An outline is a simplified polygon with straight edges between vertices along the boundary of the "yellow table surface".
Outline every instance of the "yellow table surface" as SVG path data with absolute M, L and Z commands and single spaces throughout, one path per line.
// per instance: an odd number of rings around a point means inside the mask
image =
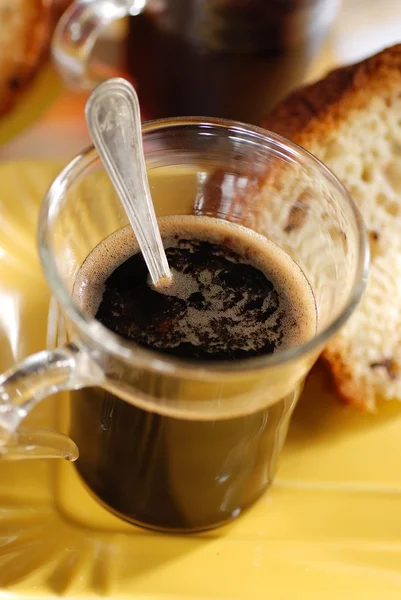
M 365 415 L 340 405 L 329 392 L 324 371 L 316 369 L 296 410 L 275 484 L 259 503 L 235 523 L 219 530 L 195 536 L 168 536 L 147 532 L 121 522 L 99 506 L 82 487 L 72 464 L 44 461 L 0 464 L 0 598 L 31 599 L 108 597 L 141 600 L 294 599 L 401 600 L 401 407 L 388 404 L 376 415 Z M 34 240 L 39 201 L 62 163 L 20 159 L 57 157 L 64 161 L 83 148 L 89 141 L 83 122 L 84 96 L 64 92 L 43 118 L 0 148 L 0 372 L 27 354 L 45 348 L 49 294 L 38 263 Z M 312 67 L 308 78 L 314 78 L 334 64 L 360 58 L 401 38 L 401 1 L 345 0 L 331 39 Z M 30 418 L 31 424 L 56 427 L 66 399 L 61 396 L 43 401 Z
M 199 535 L 187 536 L 168 536 L 144 531 L 121 521 L 100 507 L 82 486 L 71 463 L 40 461 L 0 463 L 0 598 L 51 598 L 60 594 L 73 598 L 86 598 L 98 595 L 152 600 L 197 598 L 202 599 L 337 599 L 341 597 L 360 600 L 401 598 L 401 407 L 389 404 L 376 415 L 361 414 L 343 406 L 329 393 L 325 373 L 316 368 L 294 416 L 277 479 L 270 491 L 247 513 L 230 526 Z M 5 369 L 18 359 L 45 346 L 49 294 L 39 267 L 34 236 L 39 202 L 61 164 L 47 161 L 5 162 L 0 168 L 0 370 Z M 29 421 L 36 425 L 56 427 L 66 399 L 61 396 L 44 401 L 33 413 Z

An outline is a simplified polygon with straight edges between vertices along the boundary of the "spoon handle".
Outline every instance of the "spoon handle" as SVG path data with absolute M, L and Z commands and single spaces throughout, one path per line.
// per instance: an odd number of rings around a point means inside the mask
M 133 86 L 127 81 L 121 78 L 113 78 L 105 81 L 94 90 L 86 103 L 85 116 L 93 142 L 119 196 L 141 250 L 154 286 L 163 278 L 172 278 L 162 242 L 151 197 L 144 156 L 139 101 Z

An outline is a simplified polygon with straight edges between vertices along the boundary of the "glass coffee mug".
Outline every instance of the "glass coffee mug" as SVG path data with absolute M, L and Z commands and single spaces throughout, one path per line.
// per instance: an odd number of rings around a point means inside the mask
M 41 207 L 38 238 L 41 260 L 48 283 L 63 312 L 69 344 L 64 347 L 34 354 L 0 378 L 0 455 L 2 459 L 57 457 L 75 461 L 80 476 L 104 507 L 132 523 L 164 531 L 194 531 L 210 528 L 234 519 L 257 500 L 272 481 L 292 412 L 309 370 L 327 342 L 352 313 L 364 289 L 368 258 L 365 232 L 360 215 L 343 186 L 328 169 L 303 149 L 265 130 L 228 121 L 179 118 L 145 123 L 143 129 L 146 164 L 157 216 L 192 215 L 217 218 L 242 224 L 277 244 L 299 265 L 309 282 L 316 303 L 317 329 L 303 344 L 268 355 L 228 362 L 208 362 L 180 359 L 140 347 L 119 337 L 82 310 L 73 287 L 84 261 L 104 239 L 127 225 L 126 216 L 95 150 L 91 148 L 73 160 L 53 182 Z M 70 390 L 69 437 L 55 431 L 19 429 L 21 422 L 40 400 L 60 390 Z
M 340 0 L 81 0 L 75 0 L 60 21 L 53 40 L 53 55 L 60 71 L 70 85 L 87 87 L 99 78 L 91 58 L 93 48 L 100 32 L 116 19 L 130 15 L 126 59 L 127 70 L 134 79 L 142 108 L 149 118 L 195 115 L 222 117 L 258 124 L 281 98 L 303 81 L 310 62 L 320 47 L 337 12 Z

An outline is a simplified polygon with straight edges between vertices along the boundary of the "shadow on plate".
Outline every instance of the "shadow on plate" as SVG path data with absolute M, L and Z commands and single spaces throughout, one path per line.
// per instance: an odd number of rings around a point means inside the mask
M 326 442 L 330 438 L 335 438 L 340 435 L 352 435 L 359 429 L 375 428 L 390 420 L 401 419 L 401 403 L 395 401 L 391 402 L 385 401 L 379 405 L 375 413 L 369 413 L 355 407 L 344 405 L 333 390 L 329 374 L 322 363 L 317 363 L 310 374 L 302 396 L 294 412 L 287 440 L 287 447 L 295 446 L 299 448 L 300 443 L 313 440 L 313 443 Z

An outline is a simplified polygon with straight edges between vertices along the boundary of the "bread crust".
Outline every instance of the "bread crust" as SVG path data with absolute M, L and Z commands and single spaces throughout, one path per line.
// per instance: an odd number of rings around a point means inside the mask
M 359 63 L 332 71 L 322 80 L 299 89 L 291 94 L 272 111 L 260 125 L 265 128 L 288 138 L 311 152 L 319 154 L 319 149 L 324 148 L 330 139 L 334 138 L 341 125 L 350 119 L 351 114 L 367 108 L 376 96 L 384 99 L 388 106 L 395 95 L 401 98 L 401 43 L 383 51 Z M 334 386 L 339 396 L 345 403 L 357 405 L 366 409 L 373 409 L 377 400 L 373 390 L 363 381 L 355 376 L 354 366 L 348 359 L 348 351 L 349 341 L 341 333 L 329 344 L 322 354 L 322 358 L 331 373 Z M 390 380 L 395 375 L 387 368 Z
M 45 57 L 51 38 L 52 30 L 54 23 L 54 15 L 52 11 L 52 0 L 3 0 L 0 4 L 0 34 L 3 39 L 3 45 L 0 38 L 0 115 L 4 114 L 10 110 L 16 101 L 20 93 L 27 85 Z M 8 43 L 11 37 L 12 44 Z
M 383 96 L 386 92 L 390 94 L 396 89 L 401 90 L 401 43 L 385 50 L 374 56 L 353 65 L 339 68 L 330 72 L 326 77 L 315 83 L 303 87 L 292 93 L 271 112 L 262 122 L 261 126 L 290 139 L 309 150 L 313 152 L 313 148 L 324 144 L 329 133 L 338 129 L 339 124 L 349 117 L 350 111 L 358 110 L 366 106 L 376 94 Z

